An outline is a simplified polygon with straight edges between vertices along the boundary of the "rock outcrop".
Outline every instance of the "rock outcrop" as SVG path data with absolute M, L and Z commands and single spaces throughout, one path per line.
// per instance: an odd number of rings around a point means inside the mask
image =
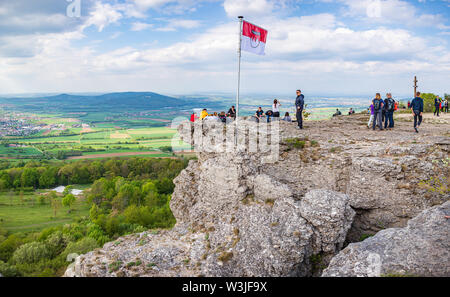
M 376 235 L 358 243 L 352 243 L 333 258 L 328 268 L 324 271 L 323 276 L 359 276 L 442 276 L 450 276 L 450 220 L 445 217 L 450 217 L 450 201 L 442 205 L 433 207 L 424 211 L 420 215 L 409 221 L 405 228 L 392 228 L 380 231 Z
M 248 137 L 238 138 L 238 150 L 226 150 L 235 128 L 234 122 L 225 126 L 213 123 L 199 122 L 196 130 L 191 123 L 186 123 L 179 128 L 181 139 L 196 146 L 200 140 L 202 147 L 197 160 L 190 161 L 189 165 L 174 181 L 176 187 L 171 202 L 171 208 L 178 222 L 173 230 L 162 230 L 157 234 L 149 232 L 127 236 L 78 258 L 66 272 L 67 276 L 302 276 L 319 275 L 329 262 L 343 247 L 345 243 L 353 242 L 386 228 L 406 226 L 407 221 L 425 209 L 449 200 L 449 170 L 450 124 L 424 124 L 420 134 L 413 133 L 409 122 L 397 122 L 394 131 L 373 131 L 367 129 L 365 114 L 346 117 L 339 117 L 331 121 L 307 122 L 305 130 L 297 130 L 295 124 L 282 122 L 270 125 L 268 131 L 257 127 L 250 121 L 239 120 L 238 135 Z M 252 145 L 266 143 L 265 150 L 253 150 Z M 251 135 L 258 135 L 257 140 L 252 139 Z M 222 133 L 224 137 L 212 137 Z

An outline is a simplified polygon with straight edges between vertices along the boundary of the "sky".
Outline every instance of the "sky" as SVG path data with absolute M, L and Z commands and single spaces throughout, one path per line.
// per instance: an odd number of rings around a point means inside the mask
M 237 57 L 239 25 L 237 16 L 242 15 L 247 20 L 268 30 L 266 53 L 263 57 L 243 51 L 241 69 L 241 93 L 246 94 L 291 94 L 301 88 L 304 94 L 325 95 L 355 95 L 391 92 L 399 96 L 412 95 L 413 77 L 417 75 L 421 92 L 450 93 L 450 0 L 305 0 L 301 1 L 289 0 L 89 0 L 0 0 L 0 94 L 29 93 L 71 93 L 94 92 L 147 91 L 176 95 L 216 93 L 234 94 L 237 84 Z

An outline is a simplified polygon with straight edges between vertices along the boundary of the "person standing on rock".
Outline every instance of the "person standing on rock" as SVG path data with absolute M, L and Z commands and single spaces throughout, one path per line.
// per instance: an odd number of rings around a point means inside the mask
M 411 109 L 413 113 L 414 117 L 414 129 L 418 134 L 418 126 L 420 126 L 422 121 L 423 107 L 423 100 L 420 96 L 421 93 L 417 91 L 416 96 L 411 103 Z
M 439 118 L 440 104 L 441 104 L 439 96 L 436 96 L 435 100 L 434 101 L 435 108 L 434 115 L 437 115 Z
M 296 116 L 299 129 L 303 129 L 303 120 L 302 115 L 303 117 L 304 101 L 304 96 L 305 95 L 301 94 L 301 90 L 298 90 L 296 91 L 297 95 L 295 102 L 296 108 Z
M 275 99 L 272 106 L 273 116 L 273 118 L 279 118 L 280 116 L 279 107 L 282 105 L 277 101 L 279 100 Z
M 384 102 L 385 106 L 386 106 L 385 110 L 386 110 L 384 127 L 385 129 L 389 128 L 390 129 L 394 127 L 394 122 L 393 115 L 395 107 L 395 102 L 393 98 L 392 97 L 391 93 L 387 93 L 386 95 L 387 97 Z M 388 127 L 388 123 L 389 121 L 389 125 Z
M 377 93 L 375 98 L 372 102 L 374 107 L 374 111 L 373 130 L 375 130 L 377 123 L 381 131 L 382 130 L 383 130 L 382 116 L 382 112 L 384 108 L 383 99 L 382 101 L 380 93 Z
M 374 119 L 374 109 L 373 102 L 370 106 L 370 116 L 368 124 L 368 125 L 369 130 Z

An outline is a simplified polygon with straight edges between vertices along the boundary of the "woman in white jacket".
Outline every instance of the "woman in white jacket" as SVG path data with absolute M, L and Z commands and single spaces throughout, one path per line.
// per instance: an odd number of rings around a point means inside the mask
M 275 99 L 273 105 L 272 104 L 273 117 L 275 118 L 279 118 L 280 116 L 279 107 L 282 105 L 277 101 L 279 100 Z

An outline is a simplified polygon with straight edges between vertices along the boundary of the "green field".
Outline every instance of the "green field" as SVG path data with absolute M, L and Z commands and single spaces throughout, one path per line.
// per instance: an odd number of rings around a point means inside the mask
M 72 211 L 69 214 L 68 208 L 62 206 L 57 210 L 56 217 L 54 217 L 54 212 L 48 200 L 42 205 L 38 202 L 38 198 L 43 191 L 38 191 L 30 193 L 24 193 L 22 197 L 19 193 L 11 192 L 0 192 L 0 227 L 5 229 L 13 233 L 18 232 L 39 231 L 45 228 L 62 225 L 71 222 L 76 218 L 89 215 L 89 206 L 83 197 L 78 197 Z M 85 187 L 75 187 L 78 189 L 87 188 Z
M 111 123 L 97 124 L 85 129 L 78 127 L 72 127 L 72 124 L 81 124 L 78 120 L 60 115 L 51 116 L 50 115 L 33 115 L 41 125 L 65 124 L 65 131 L 58 130 L 44 129 L 37 134 L 29 137 L 12 137 L 6 138 L 9 144 L 17 145 L 21 147 L 8 147 L 4 145 L 0 145 L 0 157 L 15 158 L 32 158 L 36 159 L 43 158 L 49 159 L 58 158 L 63 154 L 67 157 L 74 156 L 86 156 L 102 154 L 120 154 L 144 152 L 156 152 L 151 155 L 147 154 L 148 157 L 169 157 L 173 155 L 167 151 L 166 147 L 172 147 L 172 139 L 176 134 L 176 130 L 165 127 L 139 127 L 130 129 L 121 127 L 117 127 L 115 123 Z M 187 145 L 178 140 L 174 150 L 189 149 Z M 163 153 L 161 149 L 165 150 Z

